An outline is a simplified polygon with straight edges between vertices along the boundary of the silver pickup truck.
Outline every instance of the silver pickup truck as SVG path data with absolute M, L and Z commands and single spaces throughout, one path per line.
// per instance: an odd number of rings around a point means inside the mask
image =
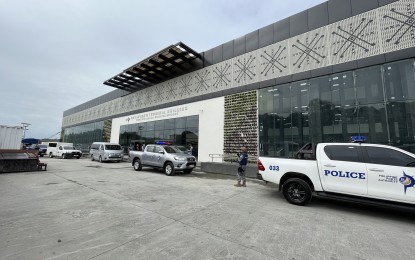
M 129 159 L 132 164 L 133 168 L 137 171 L 141 170 L 143 166 L 149 166 L 155 168 L 163 169 L 163 171 L 166 175 L 170 176 L 175 174 L 175 172 L 181 171 L 185 173 L 191 173 L 196 165 L 196 159 L 194 156 L 186 154 L 182 151 L 174 146 L 164 145 L 147 145 L 143 151 L 133 151 L 133 150 L 129 152 Z

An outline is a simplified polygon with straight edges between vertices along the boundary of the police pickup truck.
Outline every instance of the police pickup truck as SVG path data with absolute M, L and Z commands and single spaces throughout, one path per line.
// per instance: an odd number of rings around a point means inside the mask
M 263 157 L 258 157 L 258 179 L 278 184 L 286 200 L 290 203 L 297 205 L 305 205 L 311 200 L 312 196 L 324 197 L 380 205 L 390 204 L 404 206 L 415 203 L 415 155 L 403 150 L 394 147 L 383 145 L 359 143 L 320 143 L 315 146 L 311 146 L 309 150 L 300 150 L 297 154 L 295 159 Z
M 129 159 L 132 163 L 133 168 L 137 171 L 141 170 L 143 166 L 149 166 L 155 168 L 163 169 L 164 173 L 169 176 L 173 175 L 177 172 L 181 171 L 185 173 L 191 173 L 196 165 L 196 158 L 193 156 L 185 153 L 178 148 L 174 146 L 168 145 L 159 145 L 147 145 L 143 151 L 135 151 L 133 150 L 129 152 Z

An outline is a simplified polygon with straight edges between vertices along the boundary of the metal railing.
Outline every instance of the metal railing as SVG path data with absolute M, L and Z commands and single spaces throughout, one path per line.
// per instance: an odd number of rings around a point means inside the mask
M 211 157 L 212 162 L 214 162 L 214 159 L 222 159 L 222 162 L 236 162 L 238 161 L 237 156 L 236 154 L 209 154 L 210 159 Z M 249 156 L 248 163 L 257 163 L 257 156 L 255 156 L 247 155 Z

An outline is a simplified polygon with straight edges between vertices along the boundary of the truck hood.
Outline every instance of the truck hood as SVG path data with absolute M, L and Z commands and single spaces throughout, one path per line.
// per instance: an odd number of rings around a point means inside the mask
M 63 151 L 72 153 L 74 152 L 77 153 L 83 153 L 79 150 L 74 150 L 68 149 L 70 150 L 65 150 Z

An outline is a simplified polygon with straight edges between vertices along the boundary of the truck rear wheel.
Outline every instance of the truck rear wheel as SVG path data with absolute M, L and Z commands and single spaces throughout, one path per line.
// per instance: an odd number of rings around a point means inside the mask
M 284 196 L 287 201 L 292 204 L 297 205 L 305 205 L 309 203 L 312 197 L 312 190 L 309 184 L 305 181 L 299 178 L 291 178 L 284 182 L 282 190 Z
M 139 171 L 142 170 L 142 166 L 141 161 L 137 158 L 135 159 L 134 159 L 133 163 L 133 167 L 135 171 Z
M 163 170 L 166 175 L 171 176 L 175 174 L 174 165 L 171 163 L 169 162 L 165 164 Z
M 53 153 L 51 151 L 49 154 L 50 159 L 51 158 L 53 158 Z

